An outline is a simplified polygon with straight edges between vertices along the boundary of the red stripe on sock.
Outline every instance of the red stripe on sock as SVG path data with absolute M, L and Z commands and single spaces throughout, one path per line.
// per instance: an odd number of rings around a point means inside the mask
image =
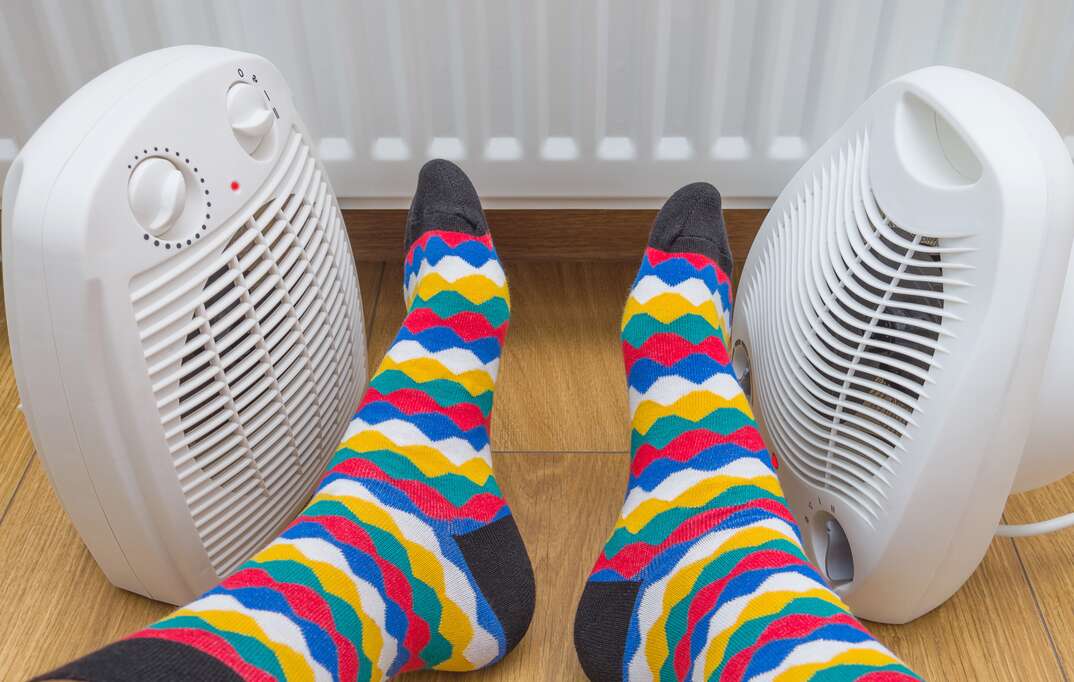
M 606 569 L 613 570 L 625 579 L 632 579 L 651 562 L 654 557 L 669 548 L 678 544 L 691 541 L 708 532 L 727 518 L 741 511 L 752 509 L 761 509 L 782 519 L 789 523 L 794 524 L 793 517 L 785 505 L 764 497 L 746 504 L 709 510 L 699 514 L 677 528 L 663 541 L 656 545 L 638 541 L 625 545 L 610 559 L 603 550 L 593 570 L 594 573 Z
M 299 517 L 299 521 L 304 521 L 320 524 L 340 544 L 348 545 L 362 552 L 374 560 L 381 572 L 385 590 L 390 600 L 399 606 L 408 620 L 408 626 L 402 645 L 413 658 L 427 645 L 431 638 L 430 627 L 413 609 L 413 598 L 409 581 L 405 574 L 394 564 L 383 558 L 366 530 L 349 518 L 334 516 Z
M 462 506 L 455 505 L 434 488 L 422 482 L 392 477 L 388 475 L 377 465 L 370 460 L 355 456 L 341 462 L 333 468 L 331 472 L 357 478 L 363 478 L 387 482 L 407 496 L 424 515 L 440 520 L 448 520 L 465 518 L 485 522 L 491 521 L 505 504 L 503 499 L 490 493 L 483 492 L 473 496 Z
M 766 644 L 775 640 L 803 638 L 820 628 L 830 624 L 844 624 L 866 632 L 863 626 L 851 615 L 843 613 L 825 617 L 808 614 L 791 614 L 775 620 L 770 623 L 752 645 L 736 653 L 726 664 L 720 678 L 729 682 L 742 680 L 755 653 Z
M 676 437 L 662 448 L 658 449 L 647 443 L 639 447 L 631 463 L 631 472 L 636 478 L 651 464 L 660 458 L 678 462 L 688 461 L 701 452 L 717 445 L 731 443 L 755 453 L 764 449 L 764 445 L 756 426 L 744 426 L 729 434 L 725 435 L 706 429 L 697 429 L 686 432 Z
M 647 358 L 656 362 L 665 367 L 669 367 L 691 355 L 698 354 L 708 356 L 718 363 L 725 366 L 731 362 L 724 342 L 718 336 L 710 336 L 698 344 L 694 344 L 685 338 L 674 333 L 662 332 L 651 335 L 640 347 L 635 348 L 623 340 L 621 345 L 627 373 L 629 373 L 634 364 L 642 358 Z
M 863 675 L 858 678 L 859 682 L 896 682 L 915 681 L 920 679 L 916 677 L 899 671 L 875 671 Z
M 751 553 L 744 557 L 728 574 L 698 590 L 688 608 L 687 623 L 687 632 L 691 632 L 700 620 L 715 607 L 728 584 L 737 577 L 755 570 L 768 570 L 804 564 L 802 559 L 786 552 L 775 550 L 764 550 Z M 679 644 L 688 643 L 688 638 L 684 638 Z M 687 664 L 689 646 L 687 646 Z
M 416 389 L 400 389 L 387 394 L 383 394 L 371 386 L 366 392 L 362 406 L 379 401 L 387 402 L 408 416 L 425 413 L 436 413 L 446 416 L 463 431 L 467 431 L 487 423 L 485 416 L 475 403 L 461 403 L 447 407 L 441 406 L 429 393 Z
M 340 679 L 352 679 L 357 675 L 358 663 L 357 652 L 353 643 L 341 634 L 336 628 L 330 607 L 320 593 L 306 586 L 296 583 L 282 583 L 277 581 L 263 569 L 250 567 L 239 571 L 223 581 L 222 586 L 228 589 L 247 587 L 269 588 L 283 596 L 295 614 L 304 619 L 313 622 L 331 637 L 336 647 L 337 655 L 337 663 Z
M 727 585 L 735 578 L 749 571 L 782 568 L 803 563 L 801 558 L 778 550 L 755 551 L 746 556 L 725 576 L 714 582 L 704 586 L 695 594 L 688 608 L 686 632 L 675 647 L 674 658 L 674 669 L 684 671 L 679 674 L 683 676 L 691 663 L 690 642 L 693 633 L 701 619 L 714 608 Z
M 504 323 L 498 327 L 493 327 L 484 316 L 476 312 L 468 311 L 457 313 L 445 319 L 438 316 L 435 312 L 428 308 L 419 308 L 410 312 L 404 321 L 403 326 L 412 333 L 416 334 L 430 328 L 439 327 L 445 327 L 452 330 L 467 343 L 480 339 L 494 337 L 502 343 L 507 331 L 508 323 Z

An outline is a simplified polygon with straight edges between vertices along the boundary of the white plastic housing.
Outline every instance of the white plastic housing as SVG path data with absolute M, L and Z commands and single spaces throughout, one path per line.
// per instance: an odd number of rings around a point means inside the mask
M 1048 354 L 1032 424 L 1012 493 L 1021 492 L 1039 487 L 1055 481 L 1071 473 L 1074 468 L 1074 417 L 1071 412 L 1074 405 L 1074 256 L 1067 269 L 1063 291 Z M 1070 186 L 1062 187 L 1057 184 L 1053 189 L 1057 200 L 1070 202 L 1073 191 Z M 1048 510 L 1056 514 L 1074 510 Z
M 364 388 L 366 371 L 363 319 L 354 261 L 338 206 L 280 73 L 261 57 L 217 48 L 186 45 L 145 54 L 109 70 L 79 90 L 52 114 L 20 152 L 5 181 L 2 213 L 5 294 L 15 373 L 24 411 L 38 452 L 61 501 L 98 564 L 116 586 L 178 604 L 211 586 L 269 540 L 309 497 Z M 246 83 L 273 114 L 269 126 L 246 108 L 243 121 L 230 121 L 226 95 L 236 83 Z
M 810 554 L 857 615 L 881 622 L 904 623 L 936 607 L 959 588 L 983 558 L 1014 484 L 1037 401 L 1074 231 L 1074 167 L 1058 134 L 1040 111 L 1019 94 L 982 76 L 949 67 L 930 67 L 899 78 L 878 90 L 798 172 L 769 212 L 744 266 L 734 317 L 736 367 L 749 369 L 750 396 L 766 441 L 778 459 L 780 478 Z M 1048 458 L 1033 456 L 1032 483 L 1045 482 L 1073 467 L 1069 439 Z M 1056 411 L 1070 403 L 1056 401 L 1045 409 Z

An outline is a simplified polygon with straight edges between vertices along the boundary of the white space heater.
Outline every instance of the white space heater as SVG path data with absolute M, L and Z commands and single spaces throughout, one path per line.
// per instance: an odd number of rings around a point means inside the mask
M 1021 95 L 982 76 L 953 68 L 931 67 L 903 76 L 878 90 L 802 168 L 776 201 L 750 251 L 739 287 L 733 325 L 735 367 L 747 388 L 808 551 L 835 588 L 861 618 L 894 623 L 909 621 L 942 603 L 964 583 L 983 557 L 999 523 L 1009 493 L 1049 483 L 1074 469 L 1074 421 L 1069 414 L 1074 383 L 1074 271 L 1067 272 L 1074 222 L 1074 168 L 1065 145 L 1043 114 Z M 1005 534 L 1029 534 L 1071 523 L 1070 515 L 1048 523 L 998 529 Z M 1059 309 L 1065 279 L 1070 286 Z
M 59 107 L 26 144 L 6 176 L 2 206 L 4 287 L 15 372 L 22 404 L 38 453 L 67 512 L 99 565 L 116 586 L 172 603 L 183 602 L 216 582 L 269 540 L 307 500 L 355 407 L 366 377 L 363 319 L 354 262 L 338 205 L 279 71 L 259 56 L 215 48 L 186 45 L 141 55 L 98 76 Z

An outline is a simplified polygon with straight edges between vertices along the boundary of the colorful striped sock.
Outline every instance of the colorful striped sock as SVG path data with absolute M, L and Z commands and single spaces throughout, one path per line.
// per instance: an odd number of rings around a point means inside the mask
M 508 653 L 525 634 L 534 606 L 534 580 L 525 547 L 492 473 L 488 426 L 500 353 L 509 315 L 508 289 L 475 192 L 462 171 L 448 162 L 432 162 L 423 169 L 408 225 L 405 285 L 408 315 L 375 375 L 313 500 L 283 534 L 216 588 L 147 629 L 48 675 L 45 679 L 382 680 L 407 671 L 427 669 L 466 671 L 489 665 Z
M 686 187 L 671 198 L 659 214 L 622 318 L 622 344 L 628 380 L 632 418 L 632 458 L 629 488 L 619 519 L 590 576 L 575 619 L 575 645 L 585 673 L 593 680 L 850 680 L 917 679 L 853 617 L 804 556 L 795 522 L 786 506 L 770 459 L 729 361 L 730 280 L 731 260 L 717 192 L 710 184 Z

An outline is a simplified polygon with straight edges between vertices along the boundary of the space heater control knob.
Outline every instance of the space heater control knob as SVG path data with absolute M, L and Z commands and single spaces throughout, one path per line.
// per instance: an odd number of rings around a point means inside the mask
M 247 83 L 242 82 L 233 84 L 227 94 L 227 113 L 229 122 L 238 141 L 248 154 L 253 154 L 269 134 L 274 123 L 274 116 L 260 89 Z
M 183 173 L 169 160 L 158 157 L 152 157 L 144 160 L 135 167 L 129 179 L 128 193 L 130 206 L 135 218 L 146 231 L 155 236 L 163 235 L 172 227 L 182 212 L 186 197 L 186 183 Z

